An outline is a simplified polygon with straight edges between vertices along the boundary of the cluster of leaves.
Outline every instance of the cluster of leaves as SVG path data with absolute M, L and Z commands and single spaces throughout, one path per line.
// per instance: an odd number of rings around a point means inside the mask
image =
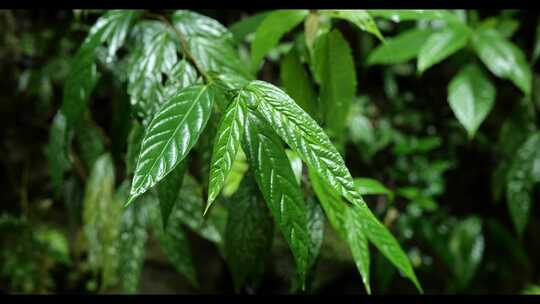
M 64 89 L 63 103 L 53 122 L 49 152 L 53 179 L 58 187 L 62 184 L 63 174 L 71 165 L 69 153 L 70 141 L 74 136 L 81 145 L 84 161 L 91 170 L 85 190 L 83 218 L 89 263 L 101 274 L 100 288 L 115 285 L 117 270 L 127 263 L 130 269 L 119 270 L 122 275 L 137 277 L 144 250 L 145 226 L 155 205 L 144 200 L 158 200 L 161 223 L 156 229 L 160 241 L 171 262 L 196 285 L 196 280 L 187 243 L 180 230 L 181 224 L 187 225 L 223 246 L 237 288 L 241 288 L 247 278 L 257 279 L 263 271 L 260 257 L 270 250 L 273 224 L 280 230 L 294 257 L 297 272 L 295 285 L 304 290 L 306 277 L 316 261 L 321 241 L 321 227 L 314 223 L 311 209 L 319 206 L 313 199 L 307 205 L 301 188 L 302 162 L 309 168 L 309 181 L 331 225 L 349 245 L 366 288 L 370 292 L 368 239 L 421 290 L 408 258 L 392 235 L 367 207 L 362 197 L 362 185 L 369 190 L 373 181 L 355 183 L 341 155 L 318 122 L 324 125 L 336 143 L 342 142 L 348 109 L 356 91 L 354 64 L 348 44 L 339 31 L 328 24 L 326 31 L 319 31 L 315 14 L 306 10 L 290 11 L 273 11 L 259 21 L 251 47 L 251 65 L 247 65 L 237 53 L 234 35 L 217 21 L 194 12 L 178 10 L 169 16 L 137 11 L 111 11 L 99 18 L 75 56 Z M 133 123 L 127 145 L 127 178 L 133 174 L 131 185 L 127 179 L 117 187 L 112 158 L 99 140 L 100 136 L 87 125 L 81 126 L 85 116 L 89 117 L 87 102 L 98 79 L 97 61 L 110 68 L 116 78 L 127 81 Z M 276 46 L 282 36 L 304 20 L 312 37 L 305 37 L 312 70 L 320 85 L 320 97 L 318 102 L 313 96 L 290 96 L 281 89 L 267 82 L 253 79 L 267 53 Z M 213 152 L 202 160 L 211 164 L 202 181 L 208 181 L 206 208 L 208 220 L 202 218 L 196 205 L 187 206 L 184 180 L 192 174 L 188 167 L 190 151 L 195 148 L 201 150 L 211 148 Z M 234 205 L 227 208 L 227 221 L 216 218 L 217 222 L 226 223 L 226 229 L 209 234 L 206 225 L 225 211 L 211 205 L 221 197 L 220 193 L 235 166 L 237 156 L 250 167 L 237 176 L 236 185 L 248 171 L 257 184 L 243 184 Z M 364 10 L 352 11 L 322 11 L 323 16 L 348 20 L 359 27 L 382 38 L 369 14 Z M 266 224 L 248 231 L 263 230 L 256 235 L 245 235 L 245 228 L 260 224 L 261 217 Z M 174 219 L 178 208 L 189 208 L 191 212 Z M 298 180 L 291 165 L 290 155 L 295 159 Z M 283 73 L 298 73 L 287 65 Z M 292 57 L 293 65 L 299 66 L 298 57 Z M 119 49 L 126 49 L 125 56 L 117 55 Z M 130 284 L 125 290 L 133 290 L 136 283 Z M 293 86 L 297 81 L 285 75 Z M 336 65 L 334 57 L 344 61 Z M 291 149 L 287 154 L 283 142 Z M 136 281 L 131 277 L 122 283 Z M 131 187 L 126 199 L 126 187 Z
M 192 11 L 155 12 L 127 11 L 75 11 L 77 18 L 99 15 L 72 60 L 61 59 L 73 49 L 67 38 L 58 57 L 38 69 L 25 70 L 19 78 L 19 91 L 38 97 L 40 108 L 50 110 L 54 87 L 64 78 L 62 105 L 52 121 L 46 153 L 55 199 L 64 199 L 70 226 L 83 226 L 67 239 L 63 230 L 32 217 L 0 216 L 1 248 L 9 248 L 10 236 L 25 237 L 16 247 L 1 251 L 6 262 L 0 276 L 14 290 L 29 292 L 54 290 L 51 272 L 59 267 L 75 267 L 69 279 L 93 292 L 137 292 L 149 247 L 155 241 L 172 266 L 196 289 L 209 284 L 196 262 L 200 252 L 192 252 L 192 234 L 215 245 L 238 292 L 254 292 L 271 270 L 270 263 L 289 263 L 282 274 L 293 292 L 314 292 L 331 282 L 336 270 L 326 269 L 342 262 L 357 268 L 367 294 L 375 282 L 376 292 L 388 291 L 397 272 L 410 280 L 421 293 L 422 289 L 416 275 L 433 287 L 439 280 L 447 292 L 466 292 L 479 277 L 508 277 L 516 264 L 528 270 L 531 262 L 522 242 L 532 211 L 536 186 L 540 181 L 540 144 L 535 106 L 539 105 L 538 77 L 532 68 L 540 55 L 540 26 L 532 52 L 526 52 L 514 35 L 521 26 L 515 10 L 481 20 L 477 11 L 415 10 L 277 10 L 250 15 L 226 27 L 214 19 Z M 450 194 L 455 168 L 460 168 L 462 147 L 474 147 L 495 154 L 496 168 L 490 172 L 494 200 L 506 200 L 517 238 L 497 220 L 475 214 L 459 217 L 448 202 L 462 196 Z M 448 107 L 430 112 L 419 101 L 429 95 L 413 89 L 415 80 L 426 75 L 448 75 L 441 78 Z M 518 100 L 496 131 L 496 139 L 489 139 L 489 117 L 498 118 L 496 101 L 504 99 L 507 87 L 510 97 Z M 40 51 L 36 43 L 52 35 L 45 32 L 44 37 L 27 35 L 23 50 L 31 56 Z M 516 280 L 515 287 L 526 293 L 538 293 L 536 285 Z M 501 262 L 494 252 L 505 252 L 513 258 Z M 371 77 L 381 70 L 383 79 L 365 79 L 368 70 Z M 370 91 L 369 82 L 376 82 L 376 93 Z M 281 250 L 286 258 L 276 259 L 276 252 Z M 448 274 L 441 278 L 439 266 Z M 371 242 L 379 251 L 370 250 Z

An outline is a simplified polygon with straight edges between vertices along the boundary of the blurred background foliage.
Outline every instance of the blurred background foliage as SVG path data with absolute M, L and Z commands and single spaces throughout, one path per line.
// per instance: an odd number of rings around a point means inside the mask
M 447 85 L 461 66 L 470 60 L 471 53 L 464 51 L 419 74 L 414 61 L 388 65 L 368 65 L 367 57 L 380 43 L 377 38 L 344 21 L 336 22 L 352 49 L 358 85 L 357 95 L 349 111 L 344 149 L 347 165 L 353 176 L 369 177 L 380 182 L 383 194 L 365 196 L 369 205 L 392 231 L 408 254 L 426 293 L 540 293 L 540 236 L 539 188 L 533 188 L 529 221 L 522 235 L 516 233 L 505 202 L 504 187 L 497 174 L 505 174 L 504 164 L 515 158 L 515 149 L 532 129 L 521 124 L 524 116 L 531 117 L 532 126 L 538 125 L 536 114 L 540 108 L 540 79 L 538 73 L 538 11 L 456 11 L 473 22 L 488 24 L 518 45 L 530 60 L 533 77 L 532 97 L 524 106 L 519 89 L 510 82 L 491 77 L 497 91 L 496 103 L 472 140 L 456 119 L 447 103 Z M 141 217 L 137 210 L 112 218 L 123 223 L 109 233 L 121 236 L 121 242 L 101 252 L 91 245 L 92 227 L 83 227 L 83 202 L 99 200 L 91 195 L 93 183 L 114 183 L 124 177 L 128 127 L 122 122 L 129 104 L 125 89 L 112 73 L 103 73 L 91 98 L 92 117 L 84 120 L 80 129 L 82 140 L 75 143 L 75 165 L 58 188 L 49 175 L 48 158 L 59 156 L 48 149 L 49 130 L 62 98 L 62 87 L 69 71 L 71 58 L 102 11 L 84 10 L 64 11 L 0 11 L 0 69 L 3 79 L 0 83 L 1 183 L 3 201 L 0 219 L 0 291 L 7 293 L 81 293 L 136 291 L 143 293 L 235 293 L 234 283 L 216 242 L 222 219 L 208 220 L 205 229 L 196 231 L 183 221 L 171 224 L 179 234 L 174 236 L 175 243 L 190 240 L 194 269 L 181 268 L 187 264 L 171 261 L 168 251 L 178 250 L 163 245 L 164 231 L 148 233 L 143 229 L 130 239 L 123 229 L 137 225 L 138 221 L 155 221 L 155 210 L 147 212 L 149 218 Z M 327 227 L 308 293 L 365 293 L 360 277 L 345 244 L 338 242 L 336 233 Z M 266 270 L 258 289 L 247 287 L 241 293 L 289 293 L 294 267 L 287 245 L 276 235 Z M 299 28 L 285 36 L 268 57 L 258 77 L 286 87 L 287 75 L 280 67 L 293 50 L 301 54 L 302 48 L 293 47 L 303 36 L 303 31 Z M 399 277 L 397 270 L 377 252 L 373 251 L 372 280 L 375 293 L 416 293 L 413 285 Z M 239 35 L 249 42 L 253 35 L 236 22 L 260 13 L 256 11 L 201 10 L 200 12 L 218 20 Z M 138 266 L 126 264 L 103 266 L 102 277 L 97 276 L 93 264 L 105 255 L 128 251 L 134 260 L 145 259 L 141 270 L 115 271 Z M 387 39 L 415 26 L 422 26 L 422 21 L 396 22 L 377 17 L 377 25 Z M 184 195 L 202 208 L 203 202 L 198 181 L 187 178 Z M 108 195 L 120 200 L 127 190 L 105 193 L 101 189 L 98 196 Z M 231 181 L 223 191 L 228 197 L 238 185 Z M 125 273 L 141 273 L 140 279 L 118 277 Z M 173 211 L 181 218 L 195 209 Z M 241 161 L 234 164 L 241 176 L 245 170 Z M 254 17 L 250 31 L 261 21 Z M 97 173 L 91 172 L 97 165 L 105 168 Z M 240 47 L 241 54 L 248 51 L 246 43 Z M 234 198 L 221 203 L 229 208 Z M 136 246 L 137 238 L 147 240 Z M 146 254 L 139 252 L 146 245 Z

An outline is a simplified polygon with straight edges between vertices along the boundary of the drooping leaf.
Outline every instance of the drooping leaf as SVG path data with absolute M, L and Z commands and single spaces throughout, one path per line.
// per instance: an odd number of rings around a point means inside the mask
M 168 224 L 164 227 L 162 220 L 162 214 L 160 217 L 160 210 L 154 205 L 149 209 L 151 223 L 153 228 L 153 231 L 160 245 L 168 259 L 178 272 L 182 273 L 189 281 L 193 286 L 198 286 L 198 282 L 194 263 L 191 252 L 189 241 L 186 236 L 182 226 L 182 219 L 176 216 L 170 216 L 170 220 L 168 220 Z M 178 195 L 180 189 L 176 188 L 176 192 Z M 173 205 L 172 208 L 178 207 L 177 205 Z M 169 211 L 174 214 L 173 210 Z
M 283 88 L 298 104 L 305 111 L 313 118 L 318 118 L 318 113 L 317 102 L 314 90 L 308 75 L 301 62 L 297 51 L 293 48 L 283 59 L 280 65 L 280 77 Z
M 361 225 L 367 237 L 377 248 L 384 255 L 408 278 L 412 281 L 419 291 L 422 292 L 422 288 L 417 279 L 407 254 L 402 250 L 398 242 L 390 232 L 375 216 L 366 205 L 361 206 L 354 206 L 355 211 L 361 219 Z
M 162 179 L 180 162 L 185 158 L 190 150 L 195 144 L 209 119 L 214 99 L 214 88 L 210 86 L 193 85 L 182 90 L 162 106 L 149 124 L 142 142 L 139 156 L 128 203 L 135 197 L 141 194 L 158 183 Z
M 418 55 L 417 69 L 421 73 L 464 47 L 468 42 L 470 34 L 470 30 L 464 25 L 449 26 L 439 32 L 435 32 L 429 36 L 421 48 Z
M 370 53 L 367 60 L 368 64 L 396 64 L 405 62 L 416 57 L 420 51 L 421 47 L 433 32 L 431 29 L 417 29 L 416 28 L 404 32 L 392 38 L 387 38 L 385 43 L 380 45 Z
M 337 193 L 325 185 L 315 170 L 309 169 L 309 176 L 313 189 L 323 208 L 330 223 L 338 234 L 340 238 L 347 242 L 358 270 L 362 278 L 362 280 L 368 294 L 371 293 L 370 281 L 370 259 L 368 241 L 361 226 L 362 220 L 351 206 L 345 204 Z
M 475 31 L 472 37 L 473 46 L 479 58 L 493 74 L 499 77 L 510 80 L 526 94 L 530 96 L 532 83 L 532 75 L 531 68 L 524 55 L 521 49 L 508 40 L 501 36 L 498 31 L 491 29 Z
M 248 175 L 244 179 L 238 192 L 233 195 L 230 202 L 227 222 L 224 239 L 226 260 L 233 277 L 235 288 L 238 292 L 246 281 L 257 287 L 261 279 L 265 269 L 266 260 L 269 255 L 274 234 L 273 220 L 269 211 L 252 176 Z
M 470 139 L 474 136 L 479 126 L 487 116 L 491 110 L 494 104 L 496 92 L 495 88 L 479 67 L 475 65 L 469 65 L 461 69 L 461 70 L 450 82 L 448 88 L 448 101 L 452 110 L 461 124 L 465 127 Z
M 278 44 L 279 40 L 288 32 L 300 23 L 308 14 L 308 10 L 277 10 L 272 12 L 261 22 L 256 31 L 254 40 L 251 45 L 251 65 L 253 70 L 257 70 L 261 61 L 268 52 L 269 51 Z
M 252 93 L 256 109 L 267 120 L 274 131 L 296 152 L 308 166 L 314 168 L 322 174 L 321 178 L 330 187 L 334 188 L 351 203 L 363 205 L 364 201 L 354 187 L 352 177 L 345 164 L 343 159 L 319 125 L 306 113 L 285 93 L 280 89 L 271 84 L 261 81 L 253 81 L 244 89 Z
M 102 286 L 107 286 L 115 283 L 118 257 L 117 239 L 120 231 L 120 222 L 118 219 L 122 211 L 122 204 L 114 198 L 114 190 L 115 174 L 112 160 L 110 154 L 104 154 L 97 159 L 91 172 L 85 190 L 83 216 L 84 231 L 88 247 L 88 258 L 89 263 L 94 270 L 101 269 L 102 273 Z
M 49 133 L 49 142 L 46 148 L 46 152 L 47 156 L 52 185 L 56 193 L 60 193 L 63 182 L 64 173 L 71 167 L 71 164 L 68 155 L 68 136 L 67 123 L 65 117 L 61 111 L 58 111 L 54 118 Z
M 335 138 L 337 142 L 341 145 L 344 139 L 346 123 L 351 104 L 356 93 L 356 77 L 354 61 L 352 57 L 352 52 L 347 42 L 338 30 L 332 31 L 319 37 L 316 42 L 314 52 L 314 63 L 316 72 L 319 76 L 320 82 L 320 103 L 319 107 L 324 117 L 324 121 L 329 131 L 330 138 Z
M 168 220 L 174 206 L 177 200 L 179 192 L 181 188 L 184 176 L 187 170 L 188 164 L 187 158 L 178 164 L 157 186 L 158 197 L 159 199 L 160 212 L 162 221 L 163 229 L 167 229 Z
M 301 184 L 303 169 L 303 165 L 302 160 L 298 155 L 297 153 L 291 150 L 287 149 L 286 153 L 291 165 L 291 167 L 294 173 L 294 175 L 299 185 Z
M 540 148 L 540 133 L 536 132 L 531 134 L 523 144 L 519 147 L 514 156 L 514 158 L 507 174 L 506 196 L 511 218 L 517 232 L 520 237 L 522 236 L 529 219 L 533 201 L 533 188 L 536 183 L 540 182 Z
M 337 18 L 346 20 L 352 23 L 362 30 L 370 33 L 374 35 L 383 42 L 384 39 L 372 17 L 371 16 L 368 11 L 359 9 L 353 10 L 321 10 L 322 14 L 329 16 L 333 18 Z
M 245 129 L 242 144 L 250 165 L 251 172 L 253 172 L 260 190 L 276 222 L 291 250 L 296 262 L 297 272 L 300 279 L 300 285 L 304 287 L 304 282 L 309 260 L 309 246 L 310 242 L 308 230 L 307 217 L 308 212 L 299 185 L 296 181 L 288 159 L 281 141 L 263 118 L 256 112 L 248 110 L 246 117 Z
M 123 292 L 130 293 L 136 293 L 138 289 L 141 274 L 146 254 L 146 244 L 148 236 L 147 229 L 149 222 L 149 207 L 153 205 L 157 205 L 157 197 L 151 193 L 147 193 L 138 198 L 138 202 L 129 206 L 124 209 L 121 219 L 121 230 L 119 243 L 120 249 L 120 262 L 119 273 Z M 123 202 L 128 198 L 129 192 L 129 187 L 120 187 L 124 190 L 120 200 Z
M 244 123 L 246 108 L 243 94 L 238 94 L 232 101 L 224 113 L 218 128 L 214 143 L 210 170 L 207 205 L 205 211 L 206 212 L 220 192 L 226 179 L 230 172 L 238 150 L 240 145 L 240 141 L 244 131 Z

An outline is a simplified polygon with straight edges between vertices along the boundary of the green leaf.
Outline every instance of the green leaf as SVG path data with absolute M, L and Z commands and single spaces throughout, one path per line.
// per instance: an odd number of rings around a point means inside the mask
M 199 85 L 194 85 L 180 91 L 177 95 L 164 104 L 152 119 L 141 144 L 141 150 L 135 171 L 128 205 L 136 197 L 155 185 L 169 173 L 173 170 L 175 166 L 185 158 L 200 136 L 210 116 L 214 98 L 214 87 Z
M 301 286 L 304 286 L 305 277 L 309 260 L 309 246 L 310 242 L 307 221 L 307 209 L 299 185 L 296 181 L 288 159 L 281 141 L 268 124 L 258 113 L 248 110 L 246 117 L 245 131 L 242 143 L 243 147 L 260 190 L 277 224 L 289 246 L 295 259 Z
M 64 174 L 71 166 L 71 164 L 68 155 L 68 136 L 67 123 L 65 117 L 61 111 L 58 111 L 54 118 L 49 133 L 49 142 L 46 148 L 47 160 L 48 158 L 49 172 L 53 188 L 56 193 L 59 193 L 62 188 Z
M 479 67 L 475 65 L 469 65 L 461 69 L 461 70 L 450 82 L 448 88 L 448 101 L 452 110 L 461 124 L 466 128 L 470 139 L 474 136 L 477 130 L 480 125 L 490 112 L 494 104 L 496 93 L 495 88 Z
M 333 30 L 332 32 L 325 34 L 317 39 L 314 51 L 314 61 L 316 73 L 319 75 L 320 83 L 320 110 L 323 113 L 325 122 L 329 131 L 330 138 L 335 138 L 340 145 L 343 143 L 348 115 L 351 105 L 356 93 L 356 79 L 355 66 L 351 50 L 347 42 L 338 30 Z
M 91 32 L 77 52 L 70 65 L 70 70 L 66 78 L 63 89 L 63 101 L 60 109 L 66 119 L 68 129 L 72 128 L 85 110 L 87 101 L 98 79 L 98 74 L 95 62 L 96 58 L 96 50 L 100 43 L 101 36 L 103 33 L 104 29 L 95 32 Z
M 257 28 L 254 39 L 251 45 L 251 65 L 253 70 L 258 70 L 260 62 L 269 51 L 278 44 L 279 40 L 288 32 L 298 25 L 308 14 L 308 10 L 277 10 L 270 13 L 260 24 Z
M 268 122 L 273 129 L 302 159 L 307 165 L 322 173 L 321 177 L 328 186 L 336 189 L 338 193 L 354 204 L 363 205 L 364 201 L 354 187 L 352 178 L 343 159 L 319 125 L 306 113 L 285 93 L 280 89 L 271 84 L 261 81 L 252 81 L 245 89 L 253 94 L 255 105 L 257 109 Z
M 352 23 L 362 30 L 370 33 L 374 35 L 383 42 L 384 39 L 378 28 L 376 24 L 369 13 L 365 10 L 355 9 L 357 10 L 321 10 L 321 14 L 323 14 L 333 18 L 337 18 L 346 20 Z
M 108 60 L 111 60 L 115 54 L 123 45 L 127 37 L 132 24 L 143 12 L 139 10 L 110 10 L 97 20 L 91 31 L 95 32 L 103 29 L 103 33 L 101 35 L 101 41 L 108 44 L 107 48 Z
M 229 26 L 230 31 L 233 33 L 234 37 L 237 42 L 241 42 L 245 40 L 248 35 L 256 30 L 264 19 L 268 16 L 270 12 L 267 11 L 255 14 L 242 19 L 236 22 Z
M 181 188 L 184 176 L 187 170 L 188 164 L 187 158 L 178 164 L 157 186 L 158 195 L 160 208 L 160 212 L 162 221 L 163 228 L 167 229 L 168 220 L 176 201 L 178 197 L 179 192 Z
M 299 55 L 294 47 L 283 59 L 280 65 L 280 77 L 283 89 L 298 103 L 298 105 L 312 117 L 316 118 L 318 114 L 316 95 L 310 79 L 300 60 Z
M 114 190 L 115 176 L 113 163 L 110 154 L 104 154 L 96 160 L 89 177 L 85 190 L 83 216 L 84 231 L 88 247 L 88 257 L 89 263 L 94 270 L 98 269 L 102 269 L 102 286 L 106 287 L 116 282 L 116 273 L 118 265 L 118 254 L 117 241 L 120 230 L 120 221 L 118 221 L 122 211 L 122 204 L 118 200 L 114 199 Z
M 430 35 L 420 49 L 418 56 L 417 68 L 420 73 L 422 73 L 430 67 L 446 58 L 459 50 L 465 46 L 469 40 L 470 32 L 466 26 L 460 25 L 458 26 L 449 26 L 439 32 L 436 32 Z
M 160 211 L 156 208 L 150 209 L 151 221 L 155 235 L 160 245 L 168 259 L 178 272 L 182 273 L 189 281 L 193 285 L 197 287 L 198 283 L 195 267 L 191 252 L 189 241 L 186 236 L 182 226 L 182 219 L 176 216 L 171 216 L 167 226 L 163 226 L 159 215 Z M 178 188 L 175 194 L 178 194 Z M 172 205 L 173 208 L 178 205 Z
M 229 174 L 232 168 L 233 163 L 240 145 L 240 141 L 244 131 L 244 120 L 246 109 L 245 101 L 243 101 L 244 95 L 239 93 L 232 101 L 224 113 L 218 128 L 214 143 L 210 170 L 207 205 L 204 213 L 206 213 L 215 199 L 219 194 L 224 184 L 226 178 Z
M 354 184 L 358 190 L 361 195 L 387 195 L 391 200 L 393 197 L 393 192 L 390 190 L 377 180 L 369 178 L 354 178 Z
M 498 77 L 510 80 L 526 94 L 524 95 L 531 95 L 532 75 L 531 68 L 524 55 L 521 49 L 508 40 L 501 36 L 498 31 L 491 29 L 486 29 L 475 32 L 472 39 L 474 48 L 478 56 L 481 60 L 492 73 Z
M 531 134 L 523 144 L 519 148 L 515 154 L 507 176 L 507 191 L 506 196 L 511 219 L 518 234 L 521 238 L 529 219 L 533 201 L 533 188 L 536 183 L 540 182 L 540 152 L 540 132 L 536 132 Z
M 119 243 L 120 249 L 120 263 L 119 271 L 123 292 L 132 293 L 136 293 L 138 289 L 140 277 L 142 270 L 146 253 L 147 231 L 147 227 L 149 222 L 148 215 L 149 206 L 157 205 L 157 198 L 149 193 L 137 198 L 139 202 L 124 208 L 121 220 L 122 225 Z M 129 184 L 125 187 L 120 187 L 123 189 L 122 196 L 122 203 L 129 197 Z
M 163 85 L 163 75 L 171 76 L 173 69 L 178 61 L 178 57 L 177 53 L 179 45 L 173 32 L 161 22 L 153 21 L 138 22 L 135 32 L 137 33 L 136 48 L 132 51 L 128 67 L 128 92 L 130 96 L 132 105 L 137 115 L 141 117 L 146 121 L 150 120 L 159 107 L 166 100 Z
M 266 261 L 270 253 L 274 232 L 273 221 L 269 211 L 252 176 L 248 175 L 243 181 L 239 190 L 231 198 L 228 210 L 228 216 L 224 239 L 226 260 L 232 275 L 236 291 L 238 292 L 247 280 L 257 287 L 261 280 L 265 269 Z
M 369 65 L 378 64 L 395 64 L 405 62 L 416 57 L 420 51 L 421 47 L 433 32 L 431 29 L 419 29 L 415 28 L 404 32 L 390 39 L 387 38 L 385 43 L 380 45 L 369 54 L 367 61 Z
M 408 278 L 412 281 L 419 291 L 422 292 L 422 287 L 420 286 L 408 257 L 402 249 L 397 241 L 390 232 L 373 214 L 366 205 L 361 206 L 354 206 L 354 208 L 361 220 L 361 224 L 367 237 L 377 248 L 380 251 Z
M 172 21 L 175 27 L 182 35 L 186 37 L 189 50 L 191 54 L 196 61 L 206 72 L 211 71 L 215 71 L 224 74 L 230 74 L 240 76 L 246 79 L 253 78 L 248 67 L 242 62 L 233 46 L 233 36 L 231 32 L 216 20 L 199 14 L 194 12 L 181 10 L 174 13 L 172 17 Z
M 219 39 L 223 38 L 230 42 L 232 39 L 232 33 L 224 26 L 216 20 L 201 14 L 187 10 L 177 10 L 171 17 L 172 22 L 179 32 L 188 37 L 193 37 L 198 36 L 213 39 L 219 38 Z
M 368 241 L 363 231 L 363 227 L 361 226 L 362 220 L 351 206 L 344 203 L 340 197 L 333 189 L 326 186 L 321 179 L 316 170 L 310 168 L 308 171 L 310 180 L 314 191 L 322 206 L 332 226 L 343 240 L 347 242 L 358 270 L 362 277 L 362 280 L 368 294 L 372 293 L 369 281 L 370 275 L 370 259 Z

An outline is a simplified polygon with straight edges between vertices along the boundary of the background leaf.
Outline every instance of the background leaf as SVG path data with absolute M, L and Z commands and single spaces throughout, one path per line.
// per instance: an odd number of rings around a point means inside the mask
M 430 67 L 456 52 L 465 46 L 469 38 L 469 31 L 467 27 L 462 25 L 458 26 L 450 26 L 439 32 L 432 33 L 422 46 L 418 55 L 418 63 L 417 67 L 419 72 L 422 73 Z
M 375 64 L 395 64 L 405 62 L 416 57 L 420 51 L 421 47 L 433 32 L 431 29 L 417 29 L 416 28 L 404 32 L 394 37 L 386 39 L 385 43 L 381 44 L 370 53 L 367 60 L 368 64 L 372 65 Z

